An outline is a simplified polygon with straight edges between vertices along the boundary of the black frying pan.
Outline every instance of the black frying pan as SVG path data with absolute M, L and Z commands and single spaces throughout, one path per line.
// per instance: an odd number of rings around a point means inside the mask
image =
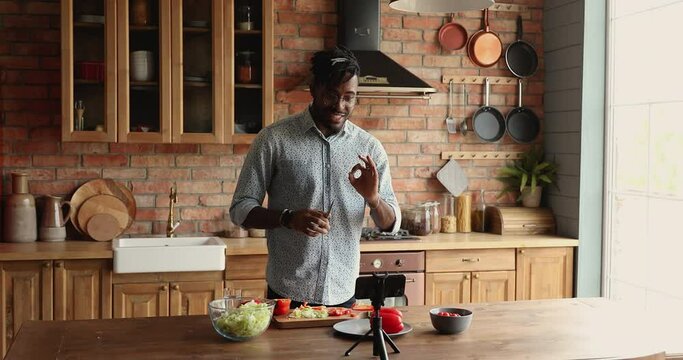
M 508 68 L 516 77 L 523 78 L 527 78 L 533 76 L 538 68 L 538 57 L 535 48 L 530 44 L 522 39 L 523 33 L 521 16 L 517 16 L 517 40 L 509 45 L 505 53 L 506 64 Z
M 540 130 L 540 123 L 539 119 L 531 109 L 523 107 L 522 102 L 522 79 L 518 79 L 518 106 L 510 111 L 507 116 L 506 124 L 508 133 L 512 139 L 519 143 L 529 143 L 535 140 Z
M 489 142 L 495 142 L 501 139 L 505 132 L 505 117 L 495 108 L 489 106 L 489 80 L 487 76 L 485 79 L 485 105 L 479 108 L 474 114 L 472 120 L 473 130 L 478 137 L 483 140 Z

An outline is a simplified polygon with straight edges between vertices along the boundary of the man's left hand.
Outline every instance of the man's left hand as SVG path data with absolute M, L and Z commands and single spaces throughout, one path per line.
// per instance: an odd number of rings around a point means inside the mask
M 376 166 L 370 155 L 364 157 L 360 155 L 358 157 L 363 162 L 355 165 L 351 170 L 348 175 L 349 180 L 351 184 L 355 189 L 368 203 L 371 208 L 376 208 L 379 204 L 380 199 L 378 191 L 379 178 Z M 356 172 L 360 171 L 360 176 L 356 177 Z

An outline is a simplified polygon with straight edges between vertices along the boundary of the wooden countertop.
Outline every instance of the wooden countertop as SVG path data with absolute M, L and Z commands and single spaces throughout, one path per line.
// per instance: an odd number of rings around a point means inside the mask
M 472 232 L 473 233 L 459 233 L 449 234 L 441 233 L 420 237 L 420 240 L 403 240 L 361 241 L 361 252 L 441 250 L 466 249 L 514 248 L 549 247 L 575 247 L 579 245 L 579 240 L 552 235 L 514 236 Z M 265 238 L 242 238 L 240 239 L 226 239 L 228 255 L 248 255 L 267 254 L 266 242 Z
M 405 322 L 413 325 L 413 331 L 393 339 L 402 352 L 395 355 L 387 343 L 388 356 L 393 359 L 549 359 L 629 358 L 666 350 L 670 353 L 677 351 L 667 341 L 675 341 L 677 331 L 670 331 L 671 337 L 661 336 L 666 332 L 642 319 L 635 320 L 627 307 L 602 298 L 528 301 L 466 305 L 475 313 L 469 330 L 457 335 L 438 335 L 430 324 L 427 306 L 402 308 Z M 231 342 L 218 335 L 213 329 L 207 316 L 186 316 L 180 317 L 71 321 L 31 321 L 23 324 L 5 359 L 105 358 L 110 359 L 146 358 L 173 359 L 217 359 L 234 358 L 267 359 L 369 359 L 372 354 L 372 341 L 365 341 L 353 350 L 350 357 L 344 357 L 344 353 L 354 342 L 356 338 L 338 336 L 332 328 L 278 329 L 272 327 L 259 337 L 245 342 Z
M 462 249 L 550 247 L 573 247 L 578 246 L 578 240 L 551 235 L 513 236 L 471 232 L 473 233 L 437 234 L 424 236 L 417 240 L 361 241 L 361 252 L 439 250 Z M 56 242 L 8 243 L 0 243 L 0 261 L 30 260 L 81 259 L 100 259 L 113 258 L 113 253 L 110 242 L 78 241 Z M 266 238 L 224 238 L 227 245 L 228 255 L 258 255 L 267 254 Z

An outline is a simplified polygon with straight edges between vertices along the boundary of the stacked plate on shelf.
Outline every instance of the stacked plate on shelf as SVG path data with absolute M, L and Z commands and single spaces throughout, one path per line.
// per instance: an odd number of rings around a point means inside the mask
M 132 225 L 136 212 L 136 202 L 131 192 L 124 186 L 111 179 L 95 179 L 84 184 L 78 188 L 71 198 L 71 204 L 74 210 L 71 215 L 71 220 L 76 230 L 96 241 L 108 241 L 118 237 Z

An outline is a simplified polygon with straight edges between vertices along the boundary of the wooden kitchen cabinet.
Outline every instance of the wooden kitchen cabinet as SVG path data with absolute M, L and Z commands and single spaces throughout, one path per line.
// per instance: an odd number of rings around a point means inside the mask
M 517 265 L 516 276 L 517 280 L 516 299 L 521 300 L 550 299 L 557 298 L 568 298 L 573 296 L 573 256 L 574 248 L 570 247 L 558 247 L 556 248 L 526 248 L 517 250 Z
M 108 259 L 96 259 L 92 260 L 57 260 L 53 262 L 54 274 L 54 320 L 63 320 L 108 319 L 112 317 L 112 261 Z
M 426 269 L 425 302 L 429 305 L 445 305 L 463 303 L 470 303 L 504 301 L 511 301 L 515 299 L 515 258 L 514 249 L 486 249 L 482 250 L 460 250 L 426 251 Z
M 0 320 L 2 340 L 2 353 L 3 357 L 23 323 L 29 320 L 52 320 L 52 261 L 16 261 L 0 262 L 0 286 L 2 306 L 3 310 L 0 314 Z
M 268 257 L 267 255 L 232 255 L 227 257 L 225 275 L 225 287 L 231 289 L 241 289 L 244 296 L 260 297 L 265 298 L 267 294 L 267 284 L 265 278 L 266 268 Z
M 267 0 L 252 1 L 251 11 L 254 25 L 248 30 L 241 29 L 237 10 L 243 2 L 234 0 L 147 0 L 143 16 L 139 15 L 138 3 L 131 0 L 63 0 L 61 9 L 62 45 L 62 141 L 157 143 L 250 143 L 261 128 L 273 122 L 273 3 Z M 237 52 L 250 54 L 251 78 L 247 83 L 239 76 L 235 76 Z
M 134 274 L 115 274 L 113 290 L 113 310 L 114 318 L 126 318 L 189 315 L 200 315 L 208 313 L 208 303 L 214 299 L 222 297 L 223 281 L 223 272 L 187 272 L 185 273 L 156 273 Z
M 2 293 L 1 299 L 5 310 L 0 315 L 0 323 L 2 327 L 2 352 L 3 356 L 23 322 L 29 320 L 53 320 L 105 319 L 111 317 L 111 287 L 112 265 L 109 259 L 94 260 L 64 260 L 16 261 L 0 262 L 0 277 Z

